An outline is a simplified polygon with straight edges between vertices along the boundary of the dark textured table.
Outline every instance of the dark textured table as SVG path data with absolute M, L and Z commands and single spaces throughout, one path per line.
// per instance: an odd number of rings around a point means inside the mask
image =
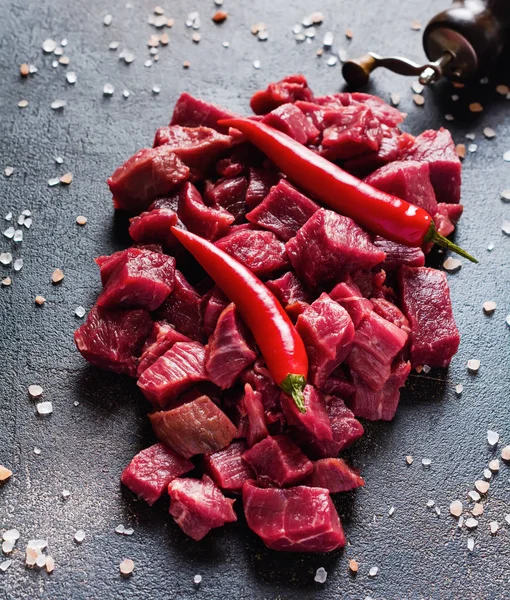
M 455 239 L 480 258 L 480 265 L 463 264 L 461 271 L 449 276 L 455 313 L 462 337 L 461 347 L 448 371 L 411 376 L 394 422 L 368 425 L 367 434 L 348 455 L 366 478 L 366 487 L 337 501 L 349 541 L 346 551 L 326 556 L 279 555 L 266 549 L 241 522 L 213 532 L 200 544 L 186 538 L 172 521 L 163 502 L 151 509 L 119 488 L 119 475 L 126 462 L 152 440 L 146 414 L 148 406 L 131 380 L 89 367 L 75 350 L 72 334 L 80 321 L 73 313 L 78 304 L 90 309 L 101 286 L 93 258 L 126 246 L 125 223 L 116 223 L 105 178 L 138 148 L 150 145 L 155 128 L 168 122 L 176 98 L 184 90 L 243 112 L 253 91 L 286 74 L 303 71 L 317 92 L 336 92 L 341 86 L 340 67 L 314 55 L 326 30 L 336 32 L 335 48 L 346 48 L 351 56 L 370 49 L 421 58 L 421 33 L 411 30 L 413 19 L 424 22 L 442 6 L 442 1 L 351 0 L 255 2 L 225 0 L 230 19 L 221 26 L 212 24 L 213 2 L 173 1 L 163 5 L 176 24 L 169 32 L 170 44 L 159 51 L 159 62 L 146 69 L 148 37 L 157 32 L 146 23 L 153 2 L 1 1 L 0 167 L 14 166 L 12 177 L 0 176 L 1 217 L 11 209 L 15 218 L 24 208 L 33 211 L 33 225 L 19 245 L 1 235 L 0 249 L 25 260 L 20 273 L 0 264 L 0 276 L 12 276 L 12 286 L 0 288 L 0 462 L 15 471 L 12 480 L 0 488 L 0 532 L 15 526 L 22 532 L 9 569 L 0 575 L 0 599 L 78 600 L 136 598 L 147 600 L 203 598 L 282 599 L 466 599 L 502 600 L 510 597 L 510 529 L 503 516 L 510 512 L 510 468 L 504 465 L 494 478 L 475 537 L 475 551 L 467 551 L 467 529 L 458 530 L 447 508 L 454 498 L 467 502 L 466 495 L 497 451 L 486 446 L 487 429 L 501 433 L 500 447 L 509 442 L 510 332 L 504 321 L 509 312 L 510 238 L 502 233 L 503 218 L 510 218 L 510 205 L 500 202 L 500 190 L 510 187 L 510 164 L 502 159 L 509 146 L 508 101 L 495 93 L 493 83 L 468 91 L 441 85 L 425 91 L 425 107 L 413 106 L 410 80 L 380 72 L 369 91 L 388 99 L 390 91 L 401 94 L 401 109 L 410 113 L 404 128 L 414 133 L 428 127 L 449 126 L 457 142 L 465 142 L 465 133 L 476 133 L 477 150 L 464 160 L 463 203 L 467 206 Z M 25 569 L 22 554 L 29 538 L 46 537 L 57 567 L 52 575 Z M 326 17 L 312 44 L 296 44 L 290 28 L 313 10 L 321 10 Z M 68 38 L 69 67 L 52 68 L 53 57 L 42 54 L 41 45 L 46 38 Z M 37 416 L 26 387 L 39 383 L 55 411 L 47 418 Z M 202 42 L 194 44 L 184 23 L 188 10 L 200 9 Z M 270 39 L 260 43 L 248 30 L 258 20 L 266 22 Z M 118 566 L 122 558 L 132 558 L 137 566 L 131 579 L 121 579 Z M 69 171 L 75 176 L 71 186 L 48 187 L 47 180 Z M 17 69 L 22 62 L 35 63 L 39 73 L 22 80 Z M 119 61 L 118 54 L 125 46 L 137 57 L 130 66 Z M 329 572 L 326 584 L 314 584 L 314 571 L 322 565 Z M 471 357 L 482 360 L 478 375 L 468 375 L 466 364 Z M 494 299 L 499 306 L 492 317 L 483 314 L 482 302 Z M 356 578 L 348 574 L 347 558 L 357 558 L 361 567 Z M 135 528 L 132 537 L 116 535 L 113 530 L 119 523 Z M 59 266 L 66 275 L 61 285 L 51 285 L 52 271 Z M 498 133 L 494 140 L 483 139 L 482 128 L 489 125 Z M 68 101 L 64 110 L 52 111 L 49 104 L 58 98 Z M 472 115 L 466 106 L 480 100 L 486 110 Z M 103 85 L 109 81 L 116 88 L 112 98 L 103 97 Z M 76 85 L 66 83 L 65 69 L 77 72 Z M 87 535 L 81 546 L 72 539 L 80 527 Z M 425 506 L 431 498 L 441 510 L 440 516 Z M 490 536 L 489 521 L 501 524 L 497 535 Z M 84 228 L 74 222 L 80 213 L 89 217 Z M 37 293 L 47 298 L 44 307 L 33 304 Z M 355 33 L 351 43 L 343 37 L 347 26 Z M 104 14 L 113 13 L 113 24 L 103 26 Z M 198 589 L 192 584 L 195 573 L 204 577 Z M 118 51 L 107 50 L 112 40 L 121 42 Z M 371 566 L 380 568 L 376 578 L 367 576 Z M 67 502 L 60 497 L 63 488 L 72 491 Z M 422 468 L 421 458 L 431 458 L 431 467 Z M 458 382 L 465 387 L 460 397 L 454 393 Z M 28 99 L 28 108 L 17 108 L 20 99 Z M 415 457 L 412 466 L 405 465 L 406 454 Z M 456 120 L 445 123 L 444 114 L 452 113 Z M 64 165 L 55 164 L 56 155 L 64 156 Z M 121 97 L 124 87 L 132 92 L 128 99 Z M 152 85 L 161 86 L 159 95 L 152 94 Z

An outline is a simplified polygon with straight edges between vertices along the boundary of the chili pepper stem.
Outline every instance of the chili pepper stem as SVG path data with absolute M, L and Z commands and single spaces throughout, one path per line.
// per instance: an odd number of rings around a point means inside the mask
M 288 374 L 285 379 L 281 382 L 280 387 L 288 394 L 292 397 L 297 407 L 302 414 L 306 413 L 306 408 L 304 402 L 303 391 L 307 382 L 304 375 Z
M 469 260 L 474 263 L 480 262 L 460 247 L 455 244 L 450 240 L 442 235 L 437 231 L 433 222 L 432 222 L 429 230 L 425 238 L 424 242 L 432 242 L 446 249 L 448 249 Z

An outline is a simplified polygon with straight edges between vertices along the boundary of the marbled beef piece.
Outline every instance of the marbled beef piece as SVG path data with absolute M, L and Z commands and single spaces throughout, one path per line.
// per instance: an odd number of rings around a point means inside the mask
M 156 132 L 153 144 L 154 148 L 163 146 L 168 148 L 185 164 L 189 167 L 195 177 L 202 178 L 206 175 L 210 168 L 232 145 L 232 137 L 221 134 L 215 130 L 207 127 L 183 127 L 179 125 L 160 127 Z
M 203 461 L 205 471 L 222 490 L 235 493 L 241 493 L 244 482 L 255 479 L 255 475 L 246 462 L 242 460 L 242 456 L 246 452 L 247 448 L 246 444 L 242 441 L 237 441 L 232 443 L 227 447 L 219 451 L 212 454 L 205 455 Z
M 332 456 L 336 456 L 340 452 L 349 447 L 363 435 L 364 431 L 362 424 L 356 419 L 354 414 L 345 404 L 343 399 L 334 395 L 330 395 L 326 397 L 326 407 L 328 415 L 330 419 L 333 435 Z M 354 393 L 357 388 L 353 385 Z
M 151 331 L 153 322 L 148 312 L 144 310 L 102 309 L 96 305 L 89 312 L 86 322 L 75 331 L 74 338 L 77 347 L 84 358 L 94 365 L 103 369 L 126 374 L 135 378 L 139 357 L 144 343 Z
M 175 328 L 169 324 L 161 325 L 161 322 L 155 322 L 153 328 L 153 333 L 150 335 L 155 337 L 152 342 L 144 345 L 144 348 L 139 360 L 137 371 L 137 377 L 140 377 L 144 371 L 148 368 L 159 358 L 172 348 L 175 343 L 180 342 L 191 342 L 189 338 L 175 330 Z
M 308 286 L 312 288 L 329 282 L 338 281 L 341 275 L 357 269 L 371 269 L 384 260 L 385 254 L 374 246 L 369 235 L 351 219 L 340 215 L 330 210 L 319 209 L 286 245 L 287 255 L 299 278 Z
M 202 297 L 198 293 L 187 281 L 180 271 L 176 270 L 174 288 L 172 292 L 158 310 L 158 315 L 162 318 L 173 324 L 178 331 L 195 340 L 202 341 L 203 337 L 203 332 Z
M 400 397 L 400 393 L 399 389 L 403 386 L 410 372 L 411 367 L 410 363 L 399 359 L 392 368 L 390 377 L 379 391 L 375 391 L 371 388 L 355 373 L 352 374 L 356 390 L 354 396 L 349 401 L 349 405 L 355 415 L 372 421 L 377 420 L 383 420 L 388 421 L 393 419 L 397 408 Z
M 276 186 L 272 187 L 269 193 L 260 204 L 246 215 L 247 220 L 278 235 L 280 239 L 287 241 L 296 235 L 298 231 L 320 207 L 314 202 L 300 192 L 286 180 L 282 179 Z
M 374 240 L 374 245 L 386 254 L 385 260 L 381 263 L 381 267 L 387 271 L 394 271 L 403 265 L 414 266 L 423 266 L 425 263 L 425 256 L 421 248 L 417 247 L 410 247 L 376 236 Z M 436 219 L 438 212 L 433 218 Z
M 320 389 L 321 392 L 327 395 L 339 396 L 340 398 L 349 399 L 354 393 L 354 386 L 345 373 L 344 368 L 341 364 L 326 380 Z
M 246 197 L 248 186 L 248 179 L 244 176 L 230 178 L 222 178 L 215 183 L 206 186 L 205 195 L 206 202 L 211 205 L 215 205 L 223 208 L 233 215 L 237 224 L 242 220 L 247 211 Z
M 371 301 L 366 298 L 364 298 L 360 290 L 351 278 L 348 278 L 347 281 L 337 284 L 331 291 L 329 296 L 347 310 L 353 322 L 355 328 L 358 327 L 362 320 L 372 312 L 373 308 Z
M 117 260 L 115 268 L 111 270 L 109 261 L 105 266 L 108 271 L 108 275 L 101 278 L 107 280 L 103 290 L 97 301 L 97 305 L 103 308 L 143 308 L 151 311 L 157 309 L 173 290 L 175 275 L 175 259 L 170 256 L 145 250 L 131 248 L 124 251 L 124 255 Z
M 293 104 L 286 103 L 271 111 L 263 118 L 262 122 L 272 127 L 281 131 L 302 144 L 312 143 L 319 136 L 319 130 L 309 121 L 301 110 Z
M 171 449 L 161 443 L 157 443 L 139 452 L 130 462 L 121 475 L 121 482 L 134 493 L 144 499 L 149 505 L 153 505 L 167 490 L 168 484 L 174 479 L 194 468 L 193 463 L 177 454 Z
M 231 303 L 224 309 L 219 318 L 214 331 L 209 340 L 206 350 L 206 360 L 205 365 L 209 380 L 222 389 L 230 388 L 245 369 L 255 362 L 257 356 L 252 343 L 248 340 L 249 334 L 236 309 L 235 304 Z
M 330 298 L 327 294 L 323 293 L 320 297 L 311 304 L 297 319 L 296 328 L 304 343 L 309 361 L 309 379 L 312 384 L 320 388 L 324 384 L 331 373 L 343 362 L 350 351 L 355 332 L 353 323 L 347 311 L 339 304 Z
M 197 342 L 176 342 L 165 354 L 160 357 L 149 367 L 143 371 L 137 383 L 146 398 L 158 409 L 165 408 L 177 399 L 179 395 L 197 383 L 209 380 L 205 367 L 205 348 Z
M 299 280 L 293 272 L 289 271 L 280 277 L 274 280 L 267 281 L 266 285 L 277 298 L 284 307 L 285 307 L 296 302 L 306 302 L 310 299 L 308 294 Z
M 227 522 L 235 522 L 237 518 L 232 506 L 235 500 L 226 498 L 220 490 L 208 476 L 204 475 L 201 480 L 188 478 L 184 479 L 175 479 L 168 485 L 168 492 L 170 496 L 170 507 L 169 511 L 176 523 L 186 535 L 197 541 L 201 540 L 211 529 L 223 526 Z
M 409 321 L 397 306 L 385 298 L 371 298 L 371 302 L 375 313 L 400 328 L 409 336 L 411 330 L 410 329 Z
M 263 405 L 266 412 L 275 413 L 281 413 L 280 398 L 280 388 L 274 381 L 264 364 L 262 359 L 258 359 L 252 368 L 246 371 L 242 376 L 242 381 L 249 384 L 256 391 L 260 393 Z
M 171 232 L 171 226 L 184 227 L 176 212 L 170 208 L 161 207 L 152 209 L 144 212 L 130 219 L 129 234 L 134 241 L 140 243 L 161 243 L 164 249 L 168 252 L 173 252 L 178 245 L 176 238 Z
M 341 458 L 325 458 L 313 462 L 313 472 L 302 484 L 312 487 L 327 489 L 331 493 L 335 493 L 346 492 L 364 486 L 364 481 L 357 471 L 352 468 Z
M 460 204 L 453 204 L 439 203 L 437 206 L 437 211 L 433 216 L 435 225 L 438 232 L 445 237 L 451 234 L 455 230 L 455 226 L 462 215 L 464 207 Z M 409 265 L 412 266 L 424 266 L 422 265 Z
M 284 435 L 268 436 L 256 444 L 244 453 L 243 459 L 250 467 L 257 477 L 257 483 L 265 487 L 275 485 L 280 488 L 293 486 L 307 478 L 313 471 L 312 463 L 294 442 Z
M 437 212 L 437 203 L 434 190 L 430 181 L 429 164 L 427 163 L 408 160 L 406 161 L 395 161 L 380 168 L 365 179 L 365 182 L 380 190 L 398 197 L 414 205 L 422 208 L 432 216 Z
M 229 302 L 226 297 L 217 286 L 214 286 L 203 298 L 203 304 L 202 308 L 203 316 L 203 327 L 205 335 L 208 337 L 213 333 L 220 315 L 227 306 Z
M 430 180 L 435 191 L 437 202 L 442 203 L 459 203 L 460 199 L 461 175 L 461 165 L 460 160 L 455 150 L 455 145 L 448 130 L 441 128 L 437 130 L 428 130 L 416 137 L 413 145 L 407 150 L 404 159 L 428 163 L 430 170 Z
M 292 103 L 298 100 L 313 101 L 313 94 L 304 76 L 302 75 L 292 75 L 284 78 L 280 81 L 269 84 L 266 90 L 258 90 L 252 97 L 250 101 L 250 106 L 255 114 L 259 115 L 267 113 L 281 105 L 288 103 Z
M 103 287 L 106 285 L 111 275 L 119 266 L 125 262 L 127 255 L 127 250 L 121 250 L 116 252 L 111 255 L 103 255 L 95 258 L 95 263 L 99 266 L 100 270 L 100 274 L 101 280 Z
M 394 127 L 403 122 L 406 115 L 402 113 L 396 108 L 391 106 L 379 97 L 373 95 L 360 92 L 355 92 L 351 94 L 351 103 L 360 103 L 370 108 L 375 117 L 383 124 L 389 127 Z
M 217 241 L 215 245 L 222 250 L 243 264 L 256 275 L 263 278 L 282 270 L 288 265 L 285 249 L 285 245 L 278 239 L 274 233 L 267 231 L 243 229 L 231 233 L 225 237 Z
M 196 127 L 205 126 L 216 130 L 224 134 L 228 134 L 228 127 L 218 125 L 218 121 L 224 119 L 237 117 L 239 115 L 215 104 L 194 97 L 185 92 L 180 95 L 175 105 L 171 121 L 169 126 L 178 125 L 188 127 Z
M 324 112 L 328 109 L 325 107 L 320 105 L 313 102 L 302 101 L 295 102 L 295 106 L 301 110 L 309 121 L 318 131 L 322 131 L 325 127 L 324 122 Z
M 220 409 L 206 396 L 202 396 L 194 400 L 181 405 L 171 410 L 155 412 L 149 415 L 153 429 L 158 439 L 170 447 L 183 457 L 189 458 L 198 454 L 207 454 L 216 452 L 228 446 L 236 434 L 236 427 Z
M 460 341 L 459 333 L 454 319 L 446 274 L 439 270 L 422 267 L 402 267 L 399 274 L 401 301 L 402 310 L 409 321 L 411 328 L 410 343 L 411 341 L 410 354 L 412 366 L 427 365 L 433 367 L 447 367 L 458 348 Z
M 345 538 L 336 509 L 326 489 L 302 486 L 286 489 L 260 488 L 247 481 L 243 487 L 243 501 L 246 520 L 250 529 L 260 537 L 270 549 L 293 552 L 330 552 L 345 545 Z
M 248 188 L 246 192 L 246 202 L 249 209 L 255 208 L 267 195 L 273 185 L 276 185 L 280 177 L 276 172 L 262 168 L 250 167 L 249 172 L 249 181 Z
M 123 209 L 136 214 L 146 209 L 154 199 L 167 195 L 173 191 L 182 183 L 187 180 L 190 174 L 190 170 L 168 146 L 163 146 L 156 148 L 144 148 L 129 159 L 112 174 L 107 183 L 114 197 L 114 204 L 116 209 Z
M 242 406 L 242 410 L 245 414 L 244 424 L 242 433 L 246 439 L 246 444 L 250 447 L 265 438 L 268 434 L 264 406 L 261 393 L 254 390 L 250 384 L 246 383 L 244 387 L 244 395 L 241 400 Z

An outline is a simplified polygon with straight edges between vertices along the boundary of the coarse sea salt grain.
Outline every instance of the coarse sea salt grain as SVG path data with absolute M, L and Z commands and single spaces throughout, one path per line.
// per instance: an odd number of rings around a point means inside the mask
M 63 491 L 62 489 L 61 495 L 64 500 L 68 499 L 70 497 L 71 493 L 69 490 L 65 489 Z
M 508 445 L 504 447 L 501 452 L 501 458 L 506 462 L 510 461 L 510 445 L 509 447 Z
M 467 528 L 471 530 L 477 528 L 478 526 L 478 520 L 472 517 L 471 517 L 467 519 L 466 520 L 465 524 Z
M 326 582 L 327 578 L 327 572 L 323 567 L 319 567 L 316 572 L 314 579 L 315 582 L 320 583 L 322 584 Z
M 202 581 L 202 576 L 200 574 L 196 574 L 193 579 L 194 584 L 199 586 Z
M 2 537 L 4 541 L 11 542 L 16 542 L 20 537 L 20 533 L 17 529 L 13 528 L 4 532 Z
M 433 508 L 435 504 L 435 501 L 431 499 L 429 499 L 426 504 L 427 508 Z
M 490 527 L 490 531 L 492 535 L 495 535 L 499 529 L 499 523 L 496 521 L 491 521 L 489 525 Z
M 4 265 L 8 265 L 12 263 L 12 254 L 9 252 L 3 252 L 5 253 L 0 253 L 0 263 Z
M 9 554 L 13 551 L 15 543 L 16 542 L 10 541 L 4 541 L 2 544 L 2 552 L 7 555 L 8 554 Z
M 41 551 L 48 547 L 48 543 L 46 539 L 39 538 L 37 539 L 33 539 L 28 541 L 27 548 L 34 550 L 38 550 Z
M 510 237 L 510 220 L 504 220 L 501 227 L 504 234 L 509 235 Z
M 510 514 L 506 514 L 504 518 L 506 523 L 510 526 Z
M 488 466 L 491 471 L 494 472 L 498 472 L 500 468 L 500 464 L 498 459 L 494 459 L 490 461 Z
M 374 566 L 375 567 L 371 567 L 369 571 L 369 575 L 370 577 L 374 577 L 377 576 L 379 569 L 378 567 Z
M 130 576 L 134 569 L 134 562 L 130 559 L 125 559 L 120 563 L 119 567 L 120 573 L 124 576 Z
M 75 532 L 74 539 L 76 543 L 81 544 L 84 540 L 86 536 L 85 532 L 81 529 Z
M 125 531 L 124 525 L 120 524 L 114 529 L 115 533 L 123 535 Z
M 427 458 L 423 458 L 425 459 L 422 459 L 422 465 L 425 467 L 430 467 L 432 462 L 431 459 Z
M 475 504 L 472 510 L 471 511 L 472 516 L 475 517 L 481 516 L 483 514 L 484 510 L 483 504 L 479 503 L 475 503 Z
M 481 498 L 480 494 L 476 491 L 474 490 L 470 490 L 472 491 L 468 492 L 468 496 L 472 501 L 477 502 L 481 499 Z
M 39 403 L 36 406 L 37 413 L 40 415 L 48 415 L 52 413 L 53 411 L 52 403 L 50 401 L 47 401 Z
M 451 503 L 449 509 L 450 510 L 450 514 L 455 517 L 460 517 L 463 511 L 463 506 L 461 501 L 457 500 Z
M 488 429 L 487 434 L 487 441 L 490 446 L 496 446 L 498 443 L 500 438 L 499 433 L 496 432 Z
M 488 480 L 490 480 L 492 477 L 492 472 L 489 468 L 485 468 L 483 472 L 483 477 Z
M 467 544 L 468 550 L 472 552 L 474 550 L 475 542 L 474 538 L 470 537 L 469 537 L 467 541 Z
M 110 83 L 105 83 L 103 87 L 103 95 L 106 96 L 111 96 L 113 95 L 115 90 L 114 86 Z
M 476 359 L 469 359 L 467 363 L 467 367 L 469 372 L 476 374 L 478 371 L 480 367 L 480 360 Z
M 11 558 L 0 563 L 0 571 L 2 572 L 6 572 L 9 567 L 11 566 L 12 562 Z
M 75 310 L 75 315 L 79 318 L 83 318 L 86 312 L 85 308 L 82 306 L 78 306 Z

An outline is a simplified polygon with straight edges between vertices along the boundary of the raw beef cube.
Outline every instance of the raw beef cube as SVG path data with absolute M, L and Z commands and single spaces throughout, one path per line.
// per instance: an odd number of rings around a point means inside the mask
M 144 308 L 148 310 L 156 310 L 171 292 L 174 286 L 175 270 L 175 259 L 167 255 L 138 249 L 131 248 L 126 251 L 125 258 L 119 262 L 117 266 L 109 276 L 106 284 L 97 301 L 97 305 L 104 308 L 122 307 L 127 308 Z
M 430 180 L 435 191 L 437 201 L 441 203 L 459 203 L 460 199 L 461 173 L 461 165 L 460 160 L 455 150 L 455 146 L 449 131 L 443 128 L 437 130 L 428 130 L 416 137 L 413 146 L 406 152 L 405 159 L 428 163 L 430 170 Z
M 160 316 L 170 322 L 180 332 L 195 340 L 203 340 L 203 333 L 202 298 L 178 270 L 176 270 L 174 287 L 173 291 L 161 306 L 158 312 Z
M 219 175 L 223 177 L 230 178 L 236 177 L 244 173 L 246 168 L 244 164 L 235 156 L 231 156 L 226 158 L 221 159 L 217 162 L 215 167 L 216 171 Z
M 331 424 L 327 411 L 324 396 L 317 390 L 308 384 L 304 391 L 304 402 L 306 409 L 306 413 L 301 413 L 290 396 L 282 392 L 280 400 L 283 411 L 291 430 L 291 435 L 304 450 L 312 457 L 324 457 L 330 455 L 333 436 Z
M 214 332 L 210 338 L 206 350 L 206 370 L 209 376 L 209 380 L 222 389 L 230 388 L 242 372 L 255 361 L 257 355 L 252 346 L 247 339 L 248 333 L 237 312 L 235 305 L 231 303 L 224 309 L 219 318 Z
M 386 257 L 381 266 L 384 270 L 392 271 L 403 265 L 414 266 L 423 266 L 425 263 L 425 256 L 420 247 L 409 247 L 377 236 L 374 240 L 374 245 L 385 253 Z M 435 213 L 434 220 L 435 220 L 439 213 Z
M 353 469 L 341 458 L 325 458 L 313 462 L 313 473 L 305 480 L 304 485 L 326 489 L 331 493 L 337 493 L 350 491 L 358 487 L 364 486 L 364 481 L 357 471 Z
M 350 397 L 354 394 L 354 387 L 351 381 L 347 379 L 342 364 L 329 376 L 320 389 L 322 393 L 335 395 L 346 399 Z
M 294 105 L 302 111 L 310 122 L 318 131 L 322 131 L 325 127 L 324 122 L 324 117 L 325 107 L 319 105 L 312 102 L 302 101 L 297 101 Z
M 246 202 L 249 209 L 252 209 L 259 204 L 268 194 L 272 186 L 278 182 L 279 176 L 277 173 L 263 169 L 252 167 L 249 168 L 249 182 L 246 194 Z
M 389 127 L 395 127 L 403 121 L 406 115 L 402 113 L 397 109 L 389 105 L 383 100 L 377 96 L 359 92 L 355 92 L 351 94 L 352 102 L 360 103 L 370 108 L 376 118 L 382 123 Z
M 205 348 L 197 342 L 176 342 L 168 351 L 143 372 L 138 381 L 138 385 L 147 399 L 157 408 L 161 409 L 177 399 L 180 394 L 188 389 L 194 384 L 208 380 L 205 368 Z
M 372 311 L 360 324 L 356 330 L 353 346 L 346 360 L 352 372 L 357 374 L 371 388 L 376 391 L 381 390 L 391 374 L 391 365 L 394 359 L 405 346 L 408 336 L 404 331 Z
M 246 215 L 247 220 L 278 235 L 282 239 L 286 241 L 295 236 L 298 231 L 320 207 L 314 202 L 302 194 L 283 178 L 277 185 L 272 188 L 264 200 L 255 208 Z
M 354 327 L 348 312 L 339 304 L 331 299 L 328 294 L 324 293 L 316 300 L 298 317 L 296 325 L 297 330 L 304 342 L 309 362 L 309 379 L 315 386 L 320 387 L 324 384 L 329 375 L 343 362 L 350 350 L 354 337 Z
M 301 486 L 288 489 L 264 488 L 257 487 L 250 482 L 246 482 L 243 487 L 243 501 L 246 520 L 250 529 L 260 537 L 269 548 L 282 551 L 305 552 L 330 552 L 345 545 L 345 538 L 336 509 L 326 489 Z
M 171 226 L 183 227 L 176 212 L 169 208 L 154 208 L 130 219 L 129 234 L 135 242 L 161 243 L 167 251 L 171 251 L 176 247 L 178 243 L 175 237 L 171 232 Z
M 302 144 L 306 144 L 315 140 L 320 133 L 309 120 L 305 116 L 303 112 L 293 104 L 288 103 L 282 105 L 268 113 L 264 118 L 262 122 L 270 126 L 283 132 L 297 141 Z
M 379 122 L 369 108 L 359 105 L 352 105 L 341 109 L 324 111 L 324 123 L 325 127 L 322 137 L 322 154 L 331 160 L 345 160 L 365 153 L 378 151 L 383 137 L 383 133 Z
M 289 271 L 280 277 L 274 280 L 267 281 L 266 285 L 273 293 L 284 307 L 299 301 L 306 302 L 309 298 L 300 281 L 293 272 Z
M 402 267 L 399 276 L 400 283 L 401 305 L 404 313 L 409 321 L 411 328 L 410 342 L 411 342 L 410 354 L 412 366 L 427 365 L 433 367 L 445 367 L 449 365 L 453 356 L 457 351 L 460 341 L 459 333 L 454 319 L 447 280 L 445 273 L 434 269 L 422 267 Z
M 351 219 L 325 209 L 318 210 L 286 245 L 287 255 L 299 278 L 308 286 L 315 287 L 328 281 L 337 280 L 341 274 L 357 269 L 370 269 L 384 260 L 385 254 L 374 246 L 368 234 Z
M 349 314 L 356 329 L 362 320 L 372 312 L 373 308 L 371 301 L 363 297 L 360 290 L 350 277 L 349 280 L 336 285 L 329 294 L 331 298 L 345 308 Z
M 150 345 L 146 345 L 140 358 L 137 370 L 137 377 L 140 377 L 144 371 L 148 368 L 159 358 L 172 348 L 175 343 L 180 342 L 190 342 L 191 340 L 184 335 L 175 330 L 176 329 L 170 325 L 166 325 L 166 331 L 157 337 Z M 159 326 L 155 322 L 154 327 Z
M 285 308 L 287 314 L 293 323 L 295 325 L 299 316 L 305 312 L 309 305 L 308 303 L 301 301 L 296 301 L 287 305 Z
M 235 522 L 237 518 L 232 506 L 235 500 L 225 497 L 220 490 L 208 476 L 204 475 L 201 480 L 188 478 L 184 479 L 175 479 L 168 485 L 168 492 L 170 496 L 170 507 L 169 511 L 176 523 L 183 531 L 187 535 L 197 541 L 201 540 L 211 529 L 223 526 L 227 522 Z
M 138 213 L 146 209 L 154 199 L 164 196 L 170 193 L 189 177 L 190 170 L 168 146 L 154 148 L 144 148 L 119 167 L 107 181 L 114 198 L 114 203 L 116 208 L 124 209 L 131 212 Z
M 198 127 L 203 126 L 212 128 L 222 133 L 228 133 L 228 127 L 218 125 L 219 120 L 237 117 L 238 115 L 219 106 L 194 97 L 185 92 L 180 95 L 175 105 L 170 125 L 179 125 L 187 127 Z
M 247 445 L 250 447 L 263 439 L 268 435 L 268 431 L 265 417 L 264 406 L 261 393 L 254 390 L 250 384 L 246 383 L 244 387 L 245 394 L 242 400 L 242 407 L 246 415 L 245 425 L 243 433 L 246 438 Z
M 393 419 L 397 408 L 400 397 L 399 389 L 404 385 L 411 368 L 410 363 L 399 360 L 392 370 L 391 375 L 380 391 L 375 391 L 368 386 L 353 372 L 353 377 L 356 387 L 356 391 L 353 397 L 349 402 L 351 408 L 355 415 L 370 420 L 383 420 L 388 421 Z
M 275 382 L 260 358 L 255 364 L 252 369 L 246 371 L 242 378 L 243 382 L 249 384 L 256 391 L 260 393 L 264 409 L 267 411 L 281 412 L 280 401 L 280 389 Z
M 236 222 L 241 221 L 247 211 L 246 199 L 246 195 L 248 187 L 248 181 L 245 175 L 233 178 L 225 179 L 220 179 L 206 190 L 206 200 L 212 204 L 222 207 L 234 216 Z
M 283 104 L 292 103 L 298 100 L 313 101 L 313 95 L 304 76 L 302 75 L 292 75 L 286 77 L 280 81 L 270 84 L 266 90 L 258 90 L 252 97 L 250 101 L 250 106 L 255 114 L 265 114 Z
M 103 369 L 126 374 L 134 377 L 136 373 L 138 358 L 144 343 L 151 331 L 153 322 L 148 312 L 144 310 L 102 309 L 95 305 L 89 313 L 86 322 L 75 331 L 74 338 L 76 346 L 85 359 L 91 363 Z
M 451 234 L 455 230 L 455 226 L 463 212 L 463 205 L 459 204 L 453 204 L 439 203 L 437 206 L 437 210 L 433 217 L 436 228 L 439 233 L 445 237 Z M 412 266 L 424 266 L 422 265 L 409 265 Z
M 268 231 L 252 230 L 243 229 L 234 232 L 216 242 L 216 246 L 243 264 L 255 274 L 260 277 L 266 277 L 277 271 L 281 270 L 286 267 L 288 263 L 285 252 L 285 245 L 278 239 L 274 233 Z
M 422 208 L 431 215 L 434 215 L 437 209 L 437 204 L 434 190 L 430 181 L 429 164 L 410 160 L 405 161 L 396 161 L 384 166 L 380 168 L 365 179 L 367 183 L 380 190 L 398 197 L 414 205 Z
M 177 454 L 172 450 L 161 443 L 157 443 L 139 452 L 124 470 L 121 476 L 121 482 L 137 495 L 143 498 L 149 505 L 153 505 L 166 492 L 169 482 L 194 468 L 193 463 Z
M 204 297 L 203 304 L 203 319 L 204 325 L 203 325 L 205 334 L 208 338 L 213 333 L 220 315 L 228 304 L 228 300 L 218 287 L 214 286 L 210 292 Z
M 326 396 L 326 402 L 327 410 L 330 420 L 333 433 L 333 438 L 335 453 L 336 454 L 349 447 L 363 435 L 364 431 L 362 424 L 356 419 L 354 414 L 345 404 L 341 398 L 334 396 Z M 353 386 L 355 391 L 357 389 Z
M 295 485 L 312 473 L 313 469 L 312 463 L 299 448 L 287 437 L 283 435 L 269 436 L 264 439 L 245 452 L 243 459 L 251 468 L 257 476 L 257 482 L 262 485 L 267 486 L 287 487 Z
M 186 458 L 199 454 L 207 454 L 216 452 L 228 446 L 236 434 L 236 428 L 224 413 L 206 396 L 202 396 L 192 401 L 181 405 L 171 410 L 156 412 L 149 415 L 156 436 L 164 443 L 169 446 L 179 454 Z
M 409 337 L 410 331 L 409 321 L 397 306 L 384 298 L 372 298 L 371 301 L 374 312 L 386 320 L 401 328 Z
M 180 160 L 190 168 L 197 177 L 204 177 L 212 164 L 232 146 L 232 137 L 221 134 L 215 130 L 204 126 L 190 128 L 177 125 L 160 127 L 156 133 L 153 146 L 158 147 L 163 146 L 170 149 Z
M 113 272 L 115 272 L 119 265 L 124 263 L 127 257 L 127 249 L 125 250 L 121 250 L 116 252 L 111 255 L 106 255 L 100 256 L 95 259 L 96 264 L 100 267 L 100 274 L 101 280 L 103 287 L 106 285 L 109 279 Z
M 220 451 L 204 456 L 204 469 L 219 487 L 224 490 L 236 493 L 240 493 L 242 489 L 244 482 L 256 478 L 248 465 L 241 459 L 247 448 L 246 444 L 241 441 L 237 441 Z

